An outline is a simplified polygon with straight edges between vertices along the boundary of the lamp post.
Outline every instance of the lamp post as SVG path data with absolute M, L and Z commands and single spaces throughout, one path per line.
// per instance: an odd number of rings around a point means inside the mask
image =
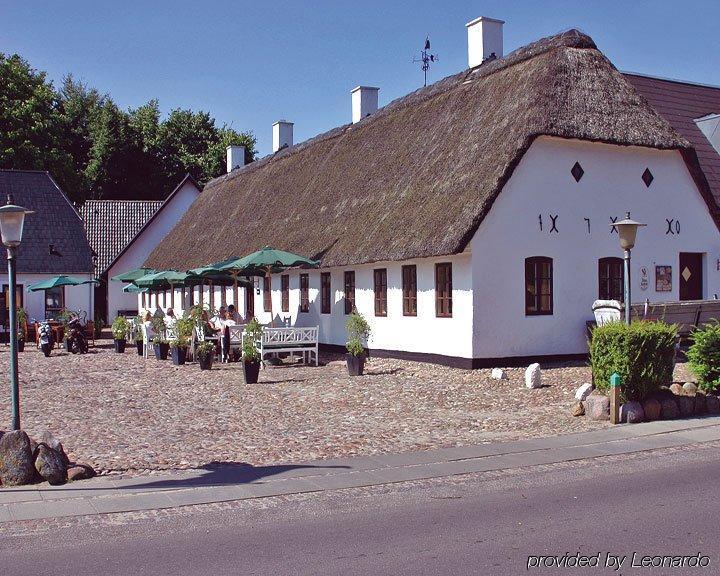
M 18 379 L 17 320 L 16 297 L 16 253 L 22 239 L 25 215 L 33 212 L 13 203 L 12 195 L 8 194 L 6 205 L 0 207 L 0 235 L 2 243 L 7 249 L 9 295 L 10 351 L 10 371 L 12 406 L 12 430 L 20 430 L 19 389 Z
M 624 251 L 624 287 L 625 309 L 625 321 L 628 326 L 631 321 L 631 283 L 630 272 L 631 250 L 634 247 L 638 228 L 647 225 L 631 220 L 630 215 L 628 211 L 624 220 L 615 223 L 613 226 L 617 229 L 621 247 Z

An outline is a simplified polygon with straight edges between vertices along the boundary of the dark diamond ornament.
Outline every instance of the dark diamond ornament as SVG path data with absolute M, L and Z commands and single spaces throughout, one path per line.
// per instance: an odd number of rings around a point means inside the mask
M 582 178 L 584 174 L 584 170 L 578 162 L 576 162 L 572 168 L 571 173 L 576 182 L 579 182 L 581 178 Z
M 648 168 L 646 168 L 642 175 L 642 179 L 646 186 L 647 187 L 649 187 L 654 179 L 654 177 Z

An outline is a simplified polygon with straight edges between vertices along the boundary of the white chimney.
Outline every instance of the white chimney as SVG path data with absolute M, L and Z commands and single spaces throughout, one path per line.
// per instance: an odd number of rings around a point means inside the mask
M 227 172 L 230 173 L 235 169 L 245 165 L 245 146 L 239 145 L 229 145 L 226 149 Z
M 358 86 L 351 91 L 352 99 L 352 122 L 356 123 L 368 116 L 376 112 L 378 108 L 378 96 L 379 88 L 364 86 Z
M 284 120 L 280 120 L 273 124 L 273 152 L 277 152 L 284 147 L 291 147 L 293 144 L 293 123 Z
M 480 17 L 466 24 L 468 35 L 468 66 L 472 68 L 479 65 L 494 53 L 496 58 L 503 58 L 503 28 L 504 21 L 486 17 Z

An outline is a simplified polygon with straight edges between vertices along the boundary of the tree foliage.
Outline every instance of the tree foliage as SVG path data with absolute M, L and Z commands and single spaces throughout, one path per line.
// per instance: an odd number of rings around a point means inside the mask
M 175 109 L 162 120 L 158 100 L 152 100 L 136 109 L 121 110 L 108 94 L 103 94 L 68 75 L 57 90 L 47 81 L 45 73 L 35 70 L 19 55 L 6 56 L 0 52 L 0 168 L 49 170 L 74 202 L 81 203 L 87 199 L 164 199 L 188 172 L 202 184 L 225 172 L 225 146 L 232 144 L 245 144 L 248 163 L 254 159 L 256 141 L 251 132 L 238 132 L 227 126 L 217 126 L 208 112 Z

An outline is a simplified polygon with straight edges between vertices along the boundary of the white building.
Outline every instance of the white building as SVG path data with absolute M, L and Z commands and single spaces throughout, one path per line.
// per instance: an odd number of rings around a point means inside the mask
M 93 289 L 91 284 L 55 288 L 48 291 L 27 292 L 28 285 L 59 275 L 69 275 L 78 279 L 90 281 L 93 277 L 92 251 L 87 241 L 80 216 L 71 203 L 47 171 L 0 170 L 0 194 L 4 200 L 11 193 L 13 202 L 35 212 L 26 217 L 22 242 L 18 250 L 17 269 L 17 305 L 27 311 L 29 321 L 55 317 L 62 309 L 87 312 L 87 319 L 92 319 L 93 307 Z M 0 283 L 2 287 L 0 298 L 0 323 L 4 330 L 8 323 L 9 302 L 7 269 L 4 265 L 0 271 Z
M 110 323 L 119 313 L 137 309 L 137 295 L 123 292 L 124 283 L 109 281 L 113 276 L 140 267 L 151 252 L 165 237 L 199 195 L 201 190 L 194 178 L 188 174 L 164 201 L 122 200 L 90 200 L 83 205 L 81 212 L 90 243 L 97 256 L 96 273 L 101 282 L 96 291 L 96 307 L 103 315 Z
M 709 298 L 720 291 L 720 242 L 718 209 L 692 144 L 643 99 L 625 76 L 617 71 L 588 36 L 574 30 L 538 41 L 503 57 L 501 21 L 482 18 L 468 24 L 470 68 L 375 110 L 369 102 L 353 104 L 369 113 L 354 117 L 352 123 L 288 148 L 214 180 L 145 264 L 152 267 L 186 269 L 249 253 L 266 244 L 321 260 L 320 270 L 295 270 L 273 276 L 270 291 L 263 280 L 250 295 L 254 313 L 262 323 L 270 320 L 269 311 L 298 325 L 319 325 L 322 344 L 341 347 L 346 339 L 344 324 L 353 305 L 368 318 L 374 331 L 369 345 L 375 355 L 390 355 L 471 367 L 528 362 L 529 358 L 571 358 L 587 354 L 586 322 L 592 319 L 591 303 L 598 298 L 622 298 L 622 253 L 612 223 L 627 214 L 648 225 L 640 231 L 630 270 L 635 302 Z M 248 310 L 247 298 L 217 289 L 203 300 L 214 305 L 236 301 L 241 314 Z M 227 206 L 228 219 L 220 222 L 212 216 L 219 206 Z M 355 99 L 366 93 L 377 102 L 377 89 L 354 90 Z

